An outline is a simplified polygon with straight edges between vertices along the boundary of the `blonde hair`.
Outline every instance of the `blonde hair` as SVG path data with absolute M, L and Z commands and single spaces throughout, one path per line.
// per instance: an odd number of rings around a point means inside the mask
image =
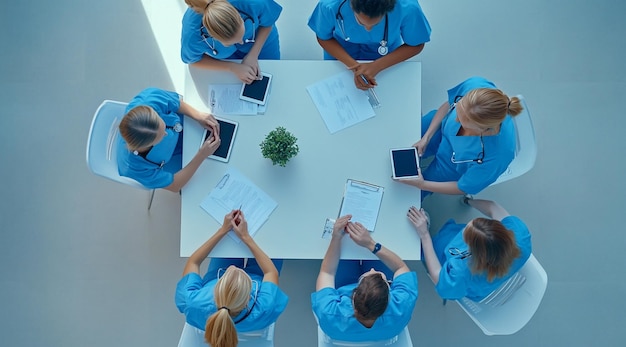
M 217 312 L 210 316 L 207 320 L 205 328 L 205 339 L 208 344 L 213 347 L 236 347 L 238 343 L 237 332 L 232 317 L 240 313 L 246 306 L 250 298 L 250 294 L 252 287 L 252 282 L 249 276 L 242 269 L 231 267 L 224 274 L 217 282 L 214 288 L 214 293 L 215 303 L 218 309 Z
M 494 278 L 505 276 L 509 271 L 510 267 L 515 259 L 519 257 L 521 253 L 519 248 L 516 243 L 514 233 L 506 228 L 500 221 L 484 218 L 474 218 L 471 223 L 467 225 L 463 233 L 463 238 L 465 242 L 469 247 L 471 254 L 471 273 L 486 273 L 488 282 L 491 282 Z
M 119 125 L 119 130 L 121 135 L 127 143 L 128 148 L 132 151 L 146 147 L 152 143 L 158 135 L 160 124 L 160 117 L 155 110 L 148 106 L 137 106 L 130 110 L 123 118 Z
M 210 36 L 221 42 L 227 41 L 233 38 L 243 25 L 243 21 L 237 9 L 226 0 L 185 0 L 186 4 L 195 12 L 203 15 L 203 25 L 207 30 Z
M 460 101 L 469 120 L 477 124 L 486 128 L 493 128 L 499 125 L 505 119 L 506 115 L 516 116 L 522 112 L 523 107 L 519 98 L 515 97 L 510 98 L 500 90 L 487 88 L 481 88 L 472 90 L 462 97 Z

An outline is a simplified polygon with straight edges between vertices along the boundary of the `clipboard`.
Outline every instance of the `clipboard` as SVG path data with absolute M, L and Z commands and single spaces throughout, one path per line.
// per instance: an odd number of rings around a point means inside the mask
M 375 228 L 384 192 L 384 187 L 358 180 L 348 179 L 346 182 L 344 193 L 339 213 L 339 217 L 350 213 L 352 216 L 351 222 L 360 222 L 368 231 L 373 232 Z

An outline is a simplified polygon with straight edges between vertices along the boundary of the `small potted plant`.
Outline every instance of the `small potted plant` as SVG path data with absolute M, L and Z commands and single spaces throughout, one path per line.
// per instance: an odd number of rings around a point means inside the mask
M 299 146 L 296 144 L 297 138 L 294 136 L 283 127 L 278 127 L 268 133 L 264 141 L 262 141 L 260 145 L 263 157 L 267 158 L 272 160 L 273 165 L 277 164 L 285 168 L 286 163 L 299 152 Z

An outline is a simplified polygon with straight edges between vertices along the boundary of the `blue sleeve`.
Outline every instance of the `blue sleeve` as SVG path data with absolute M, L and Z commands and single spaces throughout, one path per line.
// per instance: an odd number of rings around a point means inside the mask
M 288 297 L 276 284 L 269 282 L 262 282 L 257 298 L 257 302 L 256 304 L 259 309 L 258 311 L 255 309 L 250 319 L 254 321 L 256 326 L 268 326 L 277 320 L 280 315 L 285 309 L 288 302 Z
M 234 6 L 243 11 L 256 18 L 258 26 L 265 27 L 272 27 L 278 19 L 282 11 L 282 8 L 279 4 L 272 0 L 245 0 L 247 1 L 236 2 L 238 3 L 232 2 Z
M 436 290 L 441 297 L 445 299 L 459 299 L 467 295 L 467 287 L 471 274 L 468 268 L 465 259 L 450 259 L 443 264 L 439 274 L 439 280 L 436 286 Z
M 175 302 L 179 312 L 184 313 L 188 309 L 188 304 L 192 298 L 202 286 L 202 280 L 199 274 L 195 273 L 189 273 L 180 280 L 179 281 L 176 288 L 175 298 Z
M 460 190 L 467 194 L 477 194 L 497 180 L 500 175 L 505 172 L 513 158 L 513 156 L 501 156 L 494 158 L 485 160 L 482 164 L 474 163 L 470 163 L 468 169 L 458 180 L 457 185 Z
M 203 40 L 200 32 L 202 25 L 202 16 L 189 8 L 184 14 L 182 22 L 181 45 L 181 58 L 184 63 L 191 64 L 201 60 L 208 48 L 207 44 Z
M 130 169 L 130 173 L 129 177 L 133 178 L 144 186 L 149 189 L 155 189 L 164 188 L 170 185 L 174 180 L 174 174 L 170 172 L 155 167 L 154 169 L 136 170 Z
M 416 46 L 430 41 L 431 28 L 418 2 L 416 1 L 408 1 L 404 2 L 399 2 L 403 17 L 401 27 L 401 36 L 405 44 L 412 46 Z
M 151 87 L 143 90 L 129 103 L 127 110 L 129 110 L 137 106 L 145 105 L 152 108 L 163 118 L 162 114 L 177 113 L 180 107 L 180 95 L 175 92 L 163 90 L 158 88 Z
M 388 313 L 397 316 L 406 316 L 410 317 L 416 303 L 418 296 L 418 289 L 417 276 L 415 272 L 406 272 L 394 278 L 390 288 L 390 296 L 388 308 L 389 312 Z
M 322 289 L 311 294 L 312 309 L 318 319 L 322 320 L 326 315 L 326 313 L 330 313 L 335 312 L 341 300 L 341 296 L 337 289 L 330 287 L 322 288 Z
M 332 5 L 331 1 L 320 0 L 322 1 L 319 1 L 309 19 L 308 26 L 315 32 L 317 37 L 322 40 L 327 40 L 333 38 L 333 34 L 335 29 L 336 15 L 336 10 Z
M 463 96 L 473 89 L 482 88 L 496 88 L 494 83 L 482 77 L 478 77 L 474 76 L 476 77 L 471 77 L 452 88 L 448 92 L 448 101 L 450 104 L 454 103 L 457 96 Z

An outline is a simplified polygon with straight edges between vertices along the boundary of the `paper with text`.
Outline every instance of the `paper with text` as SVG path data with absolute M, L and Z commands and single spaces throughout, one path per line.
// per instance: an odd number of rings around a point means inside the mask
M 231 166 L 215 187 L 205 198 L 199 205 L 221 225 L 225 215 L 231 211 L 241 208 L 248 223 L 248 229 L 251 236 L 254 236 L 277 206 L 276 202 L 239 171 Z M 241 241 L 232 230 L 228 233 L 237 243 Z
M 354 75 L 352 71 L 348 70 L 340 73 L 311 85 L 306 88 L 326 125 L 330 133 L 333 134 L 341 130 L 366 120 L 375 116 L 375 112 L 370 103 L 367 92 L 357 89 L 354 83 Z
M 239 97 L 241 90 L 241 84 L 213 84 L 208 87 L 209 96 L 208 97 L 211 113 L 217 116 L 224 115 L 257 115 L 258 110 L 258 106 L 257 104 L 242 100 Z
M 347 214 L 352 214 L 351 222 L 360 222 L 368 231 L 374 231 L 380 208 L 384 191 L 383 187 L 359 181 L 348 179 L 346 183 L 343 200 L 340 210 L 339 216 L 343 216 Z

